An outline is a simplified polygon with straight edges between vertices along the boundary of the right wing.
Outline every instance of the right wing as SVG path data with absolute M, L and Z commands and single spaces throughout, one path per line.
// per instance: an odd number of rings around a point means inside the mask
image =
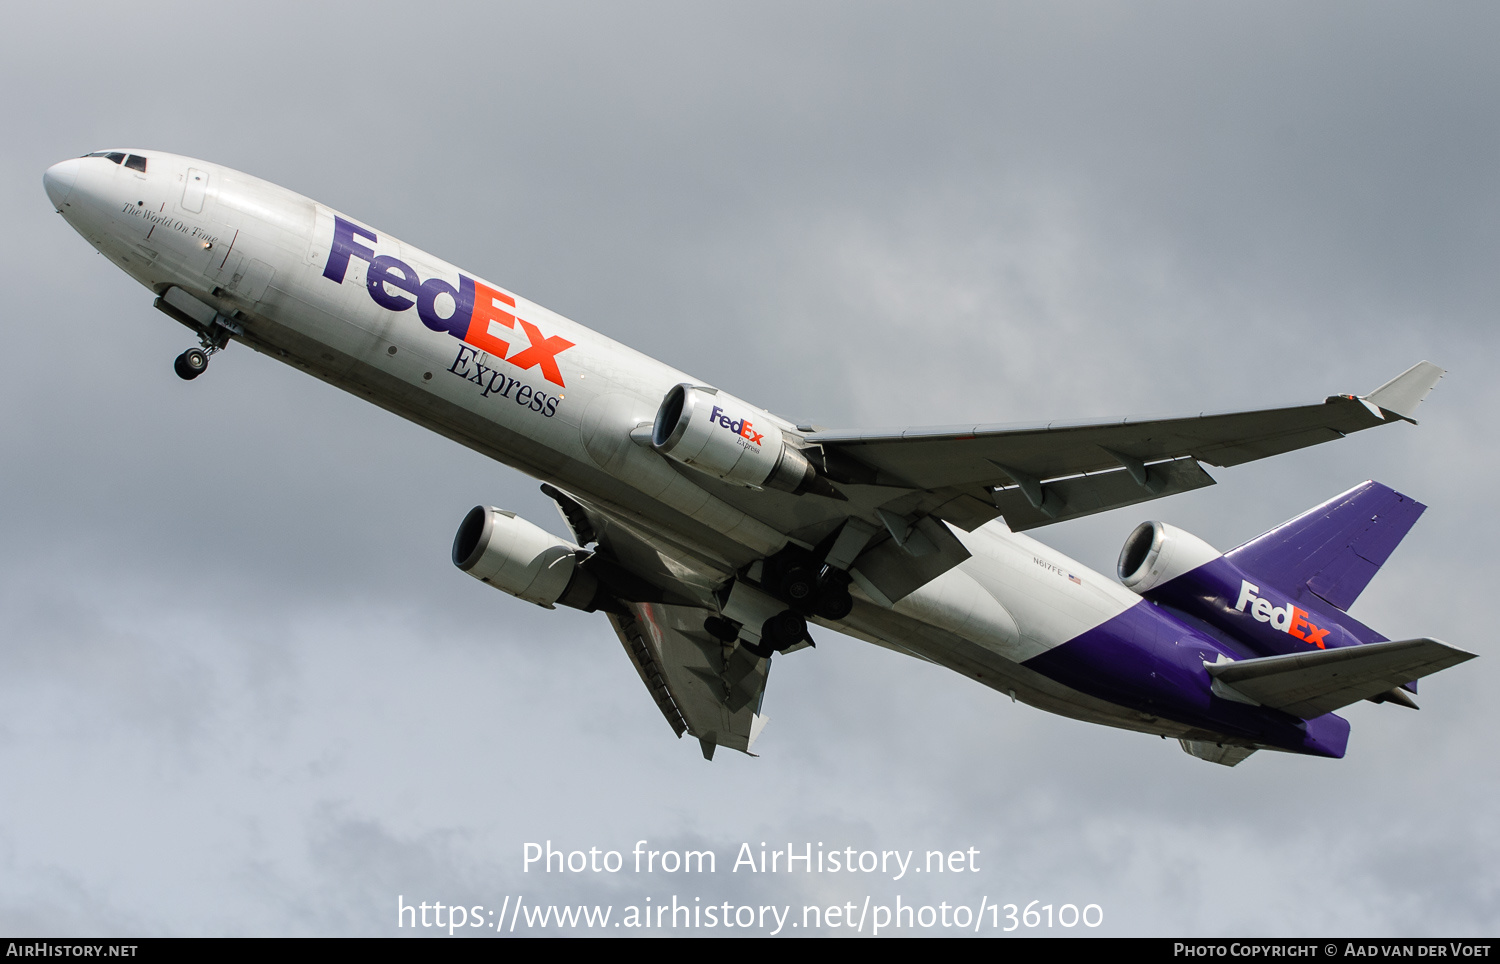
M 825 450 L 825 466 L 833 480 L 927 491 L 933 514 L 969 531 L 1002 514 L 1011 530 L 1019 531 L 1214 484 L 1198 463 L 1231 466 L 1327 441 L 1394 420 L 1412 421 L 1417 407 L 1445 372 L 1425 360 L 1365 396 L 1335 395 L 1318 404 L 1266 410 L 1165 418 L 1131 418 L 1018 425 L 979 425 L 880 432 L 812 432 L 805 441 Z

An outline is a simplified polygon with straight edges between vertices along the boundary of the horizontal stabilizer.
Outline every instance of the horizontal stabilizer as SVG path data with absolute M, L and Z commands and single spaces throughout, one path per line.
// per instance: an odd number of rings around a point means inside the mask
M 1309 652 L 1207 664 L 1215 693 L 1221 697 L 1268 706 L 1309 720 L 1363 699 L 1378 696 L 1406 682 L 1472 659 L 1474 655 L 1429 638 L 1416 638 Z
M 1266 581 L 1299 602 L 1306 602 L 1309 593 L 1346 612 L 1425 510 L 1426 506 L 1377 482 L 1369 480 L 1227 553 L 1225 557 L 1245 572 Z

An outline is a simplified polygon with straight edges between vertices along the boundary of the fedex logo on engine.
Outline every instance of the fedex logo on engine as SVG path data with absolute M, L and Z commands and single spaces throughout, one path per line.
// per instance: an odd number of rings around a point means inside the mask
M 1303 640 L 1322 649 L 1327 649 L 1324 640 L 1330 630 L 1320 628 L 1307 621 L 1308 612 L 1288 602 L 1285 606 L 1275 607 L 1267 599 L 1257 596 L 1260 588 L 1243 579 L 1241 590 L 1235 609 L 1242 612 L 1247 611 L 1258 621 L 1271 624 L 1273 628 Z
M 758 446 L 762 445 L 763 433 L 757 433 L 753 431 L 753 423 L 746 419 L 732 420 L 719 406 L 713 406 L 708 420 L 728 429 L 737 436 Z
M 360 240 L 375 244 L 379 241 L 375 233 L 335 215 L 334 233 L 323 277 L 342 285 L 352 257 L 368 262 L 366 285 L 371 299 L 381 307 L 398 313 L 416 307 L 421 322 L 431 330 L 445 332 L 520 369 L 538 368 L 545 380 L 565 388 L 556 357 L 575 344 L 558 336 L 544 336 L 537 326 L 511 312 L 516 303 L 510 295 L 489 287 L 460 273 L 457 287 L 437 277 L 422 280 L 411 266 L 390 255 L 378 255 Z M 513 353 L 510 335 L 518 324 L 528 343 Z

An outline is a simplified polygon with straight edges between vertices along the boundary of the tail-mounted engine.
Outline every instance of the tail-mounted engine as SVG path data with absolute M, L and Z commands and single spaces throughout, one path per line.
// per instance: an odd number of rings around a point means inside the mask
M 662 454 L 702 472 L 739 486 L 770 488 L 795 493 L 832 488 L 821 480 L 806 455 L 787 442 L 771 414 L 716 389 L 683 383 L 670 389 L 657 412 L 651 438 L 653 448 Z
M 1154 588 L 1220 557 L 1221 553 L 1198 537 L 1176 527 L 1152 520 L 1140 524 L 1126 540 L 1118 561 L 1117 572 L 1125 586 L 1138 594 L 1146 595 Z

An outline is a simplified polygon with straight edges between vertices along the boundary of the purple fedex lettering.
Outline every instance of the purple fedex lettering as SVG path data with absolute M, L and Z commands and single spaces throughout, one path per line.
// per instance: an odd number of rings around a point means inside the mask
M 537 326 L 498 307 L 501 302 L 514 308 L 514 299 L 504 293 L 480 284 L 460 272 L 457 287 L 435 276 L 423 282 L 416 270 L 400 259 L 389 255 L 376 256 L 373 248 L 360 243 L 361 239 L 376 244 L 378 235 L 335 214 L 333 238 L 323 277 L 342 285 L 352 257 L 368 262 L 366 286 L 372 300 L 384 309 L 401 313 L 415 305 L 420 319 L 430 330 L 448 333 L 521 369 L 539 368 L 543 378 L 563 388 L 564 382 L 555 357 L 574 344 L 560 336 L 545 336 Z M 497 323 L 511 329 L 519 324 L 530 345 L 510 355 L 511 343 L 497 335 L 492 326 Z M 440 310 L 440 300 L 445 296 L 453 305 L 445 316 Z
M 360 227 L 336 215 L 333 239 L 328 260 L 322 276 L 341 285 L 344 281 L 349 261 L 352 256 L 356 256 L 368 262 L 374 259 L 374 250 L 356 242 L 355 237 L 363 238 L 375 244 L 378 239 L 374 232 Z
M 393 295 L 387 285 L 411 295 L 416 295 L 419 291 L 417 274 L 407 264 L 391 256 L 380 256 L 371 261 L 367 276 L 367 288 L 372 299 L 383 308 L 394 311 L 403 311 L 410 308 L 415 302 L 398 294 Z
M 746 420 L 730 420 L 729 415 L 717 406 L 713 406 L 709 418 L 709 422 L 716 422 L 723 427 L 729 429 L 732 433 L 757 445 L 761 445 L 764 434 L 753 432 L 753 423 Z
M 422 284 L 417 292 L 418 315 L 425 326 L 435 331 L 445 331 L 461 339 L 465 337 L 470 325 L 475 296 L 475 282 L 463 274 L 459 274 L 459 287 L 456 291 L 451 285 L 436 277 L 431 278 Z M 445 293 L 455 303 L 452 312 L 446 319 L 438 314 L 437 298 Z

